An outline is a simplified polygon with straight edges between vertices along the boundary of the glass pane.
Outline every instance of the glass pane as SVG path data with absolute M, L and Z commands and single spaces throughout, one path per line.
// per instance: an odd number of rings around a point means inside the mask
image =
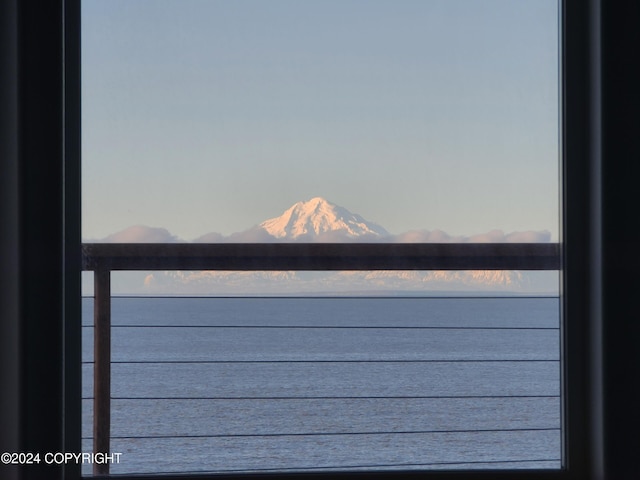
M 88 243 L 151 243 L 199 245 L 229 243 L 559 243 L 560 233 L 558 1 L 466 0 L 82 0 L 83 242 Z M 110 473 L 223 472 L 443 469 L 558 469 L 561 465 L 560 330 L 559 271 L 497 270 L 375 271 L 136 271 L 111 274 L 111 451 L 123 453 Z M 83 450 L 93 449 L 94 315 L 92 272 L 83 273 Z

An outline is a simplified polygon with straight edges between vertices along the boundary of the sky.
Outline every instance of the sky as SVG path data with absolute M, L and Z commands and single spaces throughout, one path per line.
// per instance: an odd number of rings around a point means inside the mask
M 559 238 L 559 134 L 558 9 L 557 0 L 82 0 L 82 218 L 84 239 L 100 239 L 133 225 L 161 227 L 187 242 L 212 231 L 230 235 L 278 215 L 298 201 L 321 196 L 397 234 L 411 230 L 442 230 L 452 235 L 472 235 L 499 229 L 505 232 L 548 230 L 553 242 Z

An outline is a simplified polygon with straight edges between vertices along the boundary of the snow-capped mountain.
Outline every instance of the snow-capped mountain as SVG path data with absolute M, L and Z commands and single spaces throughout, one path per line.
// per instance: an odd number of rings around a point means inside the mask
M 385 229 L 374 223 L 367 221 L 359 215 L 355 214 L 320 197 L 316 197 L 306 201 L 298 202 L 285 211 L 281 216 L 269 219 L 261 223 L 258 227 L 277 239 L 287 241 L 313 241 L 351 239 L 365 239 L 369 237 L 382 237 L 390 235 Z

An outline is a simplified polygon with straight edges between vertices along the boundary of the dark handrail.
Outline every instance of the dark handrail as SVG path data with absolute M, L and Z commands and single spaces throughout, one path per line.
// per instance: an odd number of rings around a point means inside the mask
M 106 244 L 82 244 L 82 270 L 94 272 L 95 297 L 94 314 L 94 452 L 109 452 L 110 432 L 110 272 L 114 270 L 236 270 L 240 271 L 279 270 L 560 270 L 560 245 L 555 243 L 449 243 L 445 244 L 359 243 L 271 243 L 251 244 L 247 243 L 219 244 Z M 105 475 L 109 474 L 109 464 L 94 464 L 94 475 Z
M 83 270 L 90 270 L 286 270 L 558 270 L 560 266 L 560 246 L 554 243 L 448 243 L 444 244 L 358 243 L 320 243 L 304 244 L 298 243 L 224 244 L 83 244 Z

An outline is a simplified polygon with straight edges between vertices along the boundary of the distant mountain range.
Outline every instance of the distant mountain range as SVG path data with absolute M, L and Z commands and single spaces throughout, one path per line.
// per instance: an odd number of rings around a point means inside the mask
M 264 221 L 249 229 L 226 236 L 216 232 L 208 233 L 192 240 L 197 243 L 248 242 L 377 242 L 420 243 L 482 242 L 507 243 L 515 242 L 528 243 L 545 243 L 550 241 L 550 233 L 546 231 L 529 231 L 505 233 L 499 230 L 468 236 L 454 236 L 440 230 L 414 230 L 398 234 L 391 234 L 381 226 L 367 220 L 356 214 L 321 197 L 316 197 L 306 201 L 297 202 L 278 216 Z M 98 240 L 92 239 L 86 242 L 127 243 L 175 243 L 184 241 L 164 228 L 136 225 Z
M 144 278 L 144 286 L 138 284 L 137 293 L 166 294 L 358 294 L 398 293 L 417 294 L 442 291 L 461 292 L 476 292 L 557 293 L 557 272 L 478 271 L 384 271 L 362 272 L 218 272 L 208 271 L 190 272 L 172 271 L 151 273 Z M 449 235 L 439 230 L 412 231 L 393 236 L 382 227 L 320 197 L 293 204 L 279 216 L 266 220 L 247 230 L 227 236 L 211 232 L 193 241 L 198 243 L 241 242 L 504 242 L 549 242 L 550 232 L 515 232 L 506 234 L 498 230 L 467 237 Z M 104 242 L 127 243 L 174 243 L 182 241 L 164 228 L 134 226 L 100 240 Z
M 436 294 L 443 292 L 454 294 L 488 294 L 497 292 L 501 294 L 557 294 L 557 280 L 550 272 L 488 271 L 385 271 L 303 272 L 293 271 L 271 272 L 170 271 L 149 273 L 142 281 L 145 285 L 138 293 L 173 295 L 368 295 L 410 295 Z

